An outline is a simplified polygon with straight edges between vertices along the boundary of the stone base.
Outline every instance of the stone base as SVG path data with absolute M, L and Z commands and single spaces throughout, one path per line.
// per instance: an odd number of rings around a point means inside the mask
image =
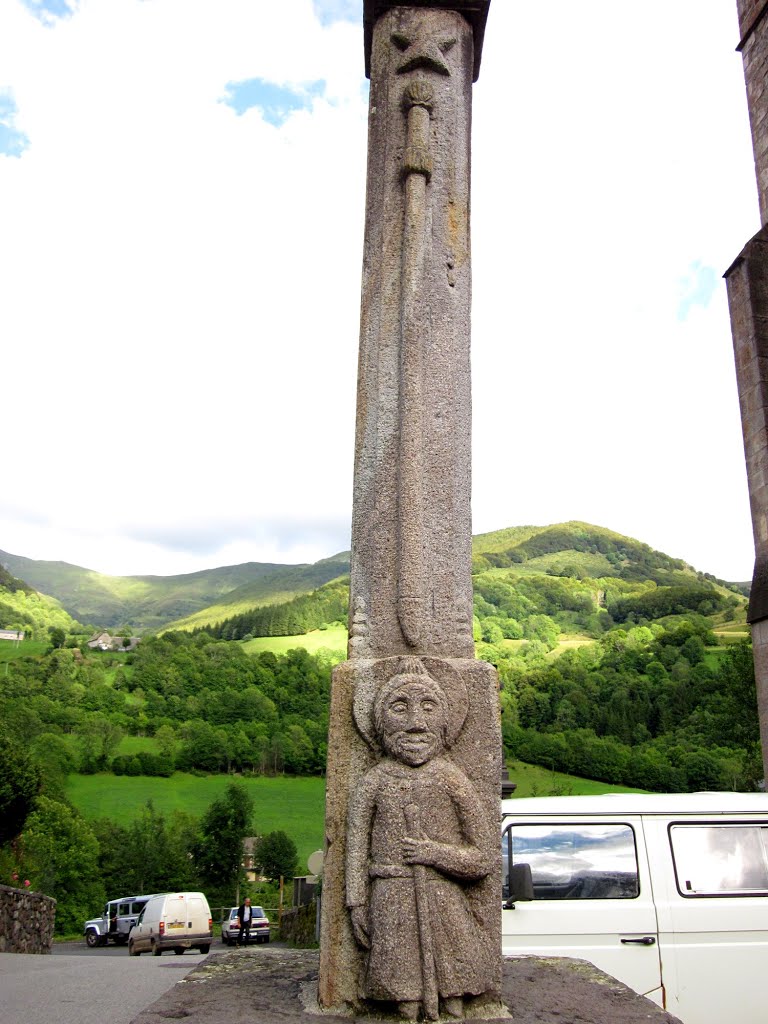
M 279 1021 L 283 1024 L 349 1024 L 350 1019 L 374 1021 L 381 1018 L 341 1015 L 319 1011 L 316 1000 L 319 953 L 315 950 L 291 950 L 272 945 L 212 954 L 181 982 L 136 1017 L 130 1024 L 161 1024 L 170 1019 L 182 1019 L 188 1024 L 251 1024 L 255 1021 Z M 502 997 L 511 1010 L 515 1024 L 560 1024 L 577 1021 L 581 1024 L 681 1024 L 676 1018 L 584 961 L 534 957 L 504 960 Z M 464 1020 L 491 1020 L 508 1024 L 508 1017 L 471 1017 Z

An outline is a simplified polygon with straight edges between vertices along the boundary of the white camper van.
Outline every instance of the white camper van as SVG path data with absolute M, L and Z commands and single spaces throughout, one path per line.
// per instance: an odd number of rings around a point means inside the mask
M 196 948 L 202 953 L 209 953 L 212 937 L 212 919 L 206 896 L 200 892 L 179 892 L 157 895 L 149 900 L 142 911 L 135 926 L 131 929 L 128 940 L 128 948 L 131 956 L 137 956 L 148 950 L 158 957 L 165 949 L 173 949 L 176 954 L 183 954 L 186 949 Z
M 502 944 L 504 955 L 564 956 L 587 960 L 690 1024 L 764 1024 L 767 1012 L 765 972 L 768 968 L 768 794 L 703 793 L 664 795 L 616 795 L 515 799 L 502 801 L 502 852 L 504 868 L 504 901 L 502 915 Z

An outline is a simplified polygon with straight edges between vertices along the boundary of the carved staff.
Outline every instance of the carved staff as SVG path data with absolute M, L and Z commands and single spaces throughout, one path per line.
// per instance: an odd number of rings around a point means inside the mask
M 429 904 L 427 868 L 421 864 L 413 864 L 415 897 L 421 952 L 422 984 L 423 994 L 422 1000 L 425 1017 L 430 1020 L 437 1020 L 439 1016 L 439 1000 L 433 942 L 431 917 Z M 425 838 L 421 828 L 420 809 L 416 804 L 410 803 L 403 808 L 409 836 L 416 839 Z
M 423 382 L 421 329 L 423 320 L 422 302 L 426 240 L 427 186 L 433 169 L 429 146 L 429 133 L 433 96 L 432 86 L 423 79 L 417 77 L 406 86 L 403 97 L 403 107 L 407 121 L 407 132 L 403 166 L 405 200 L 401 284 L 401 366 L 398 534 L 398 616 L 402 631 L 409 645 L 416 646 L 421 639 L 423 599 L 423 545 L 421 527 L 423 514 L 422 477 L 422 424 Z

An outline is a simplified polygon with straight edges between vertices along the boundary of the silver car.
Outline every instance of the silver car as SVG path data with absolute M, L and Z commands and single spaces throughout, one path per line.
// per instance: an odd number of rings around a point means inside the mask
M 251 942 L 266 943 L 270 941 L 270 922 L 261 906 L 252 906 L 251 924 L 247 941 Z M 227 917 L 222 921 L 221 934 L 222 941 L 225 945 L 236 944 L 238 940 L 239 932 L 238 906 L 231 908 Z

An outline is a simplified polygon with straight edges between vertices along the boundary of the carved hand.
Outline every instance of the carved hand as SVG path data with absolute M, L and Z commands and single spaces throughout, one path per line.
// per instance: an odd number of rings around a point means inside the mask
M 368 931 L 368 912 L 366 906 L 354 906 L 350 908 L 351 920 L 354 935 L 357 942 L 362 948 L 366 949 L 370 948 L 370 943 Z
M 433 864 L 435 859 L 435 845 L 432 840 L 426 839 L 417 839 L 409 837 L 404 837 L 402 844 L 402 853 L 405 863 L 410 864 Z

